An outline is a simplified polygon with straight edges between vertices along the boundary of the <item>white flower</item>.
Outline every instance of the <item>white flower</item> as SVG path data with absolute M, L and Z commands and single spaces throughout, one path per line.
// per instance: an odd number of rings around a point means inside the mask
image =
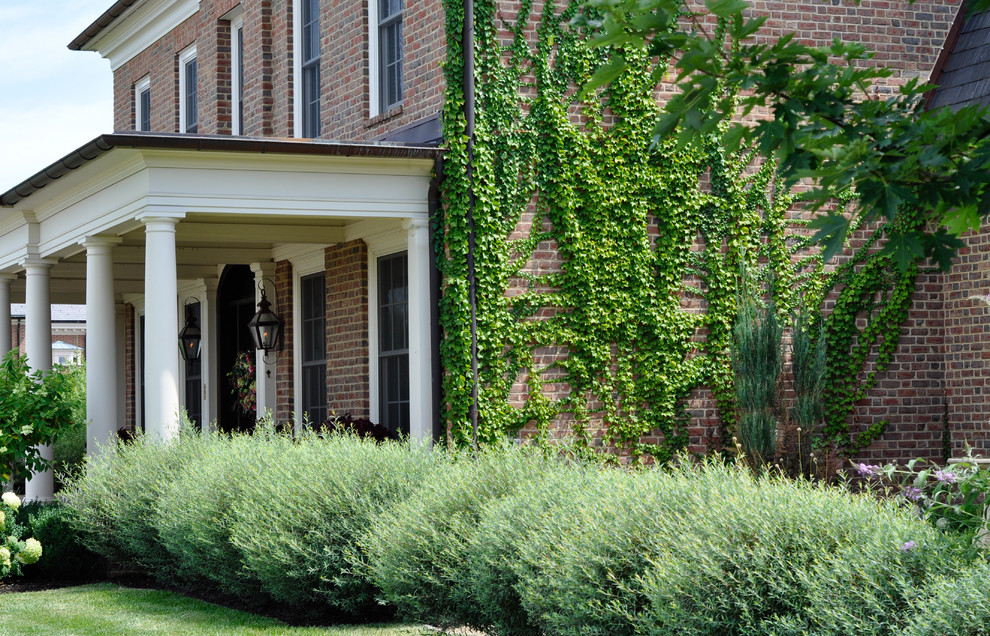
M 12 509 L 16 509 L 20 507 L 21 501 L 13 492 L 5 492 L 0 498 L 3 503 Z
M 0 567 L 10 567 L 11 563 L 11 555 L 10 551 L 6 548 L 0 546 Z
M 27 538 L 24 543 L 24 549 L 16 555 L 17 560 L 24 564 L 32 564 L 37 562 L 40 558 L 43 550 L 40 542 L 33 538 Z

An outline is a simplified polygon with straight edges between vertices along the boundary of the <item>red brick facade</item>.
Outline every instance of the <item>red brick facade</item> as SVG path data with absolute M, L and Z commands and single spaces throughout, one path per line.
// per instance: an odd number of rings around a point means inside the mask
M 849 423 L 854 433 L 883 418 L 891 423 L 886 433 L 861 456 L 867 460 L 903 460 L 918 456 L 940 458 L 947 425 L 955 453 L 966 440 L 990 451 L 987 433 L 990 408 L 985 402 L 988 372 L 984 371 L 982 343 L 990 344 L 990 308 L 969 297 L 990 292 L 990 269 L 986 265 L 990 241 L 983 233 L 970 238 L 952 275 L 926 274 L 919 277 L 909 320 L 904 326 L 898 353 L 876 388 L 857 407 Z M 440 0 L 407 1 L 404 15 L 404 91 L 402 107 L 372 117 L 370 97 L 368 0 L 349 2 L 323 1 L 321 17 L 321 138 L 366 141 L 440 113 L 443 85 L 440 65 L 445 56 L 444 19 Z M 876 92 L 882 97 L 910 78 L 929 79 L 958 10 L 961 0 L 919 0 L 915 3 L 868 0 L 852 3 L 756 0 L 753 12 L 769 16 L 766 33 L 774 38 L 792 30 L 800 40 L 824 46 L 836 38 L 860 43 L 876 53 L 875 61 L 896 71 Z M 150 74 L 152 99 L 151 130 L 171 132 L 179 130 L 178 53 L 195 43 L 197 49 L 200 134 L 231 134 L 231 24 L 221 17 L 236 6 L 235 0 L 202 0 L 198 13 L 115 72 L 115 129 L 128 131 L 135 127 L 134 84 Z M 362 418 L 369 414 L 368 255 L 364 242 L 355 241 L 326 249 L 327 307 L 328 408 Z M 246 135 L 288 137 L 295 133 L 294 6 L 292 0 L 244 0 L 243 7 L 245 75 L 244 131 Z M 289 420 L 293 409 L 292 346 L 292 266 L 285 260 L 277 263 L 278 313 L 286 319 L 285 348 L 278 363 L 277 419 Z M 690 446 L 701 453 L 719 446 L 716 411 L 709 392 L 702 390 L 692 396 Z M 561 267 L 554 244 L 540 244 L 526 273 L 541 275 Z M 498 20 L 514 21 L 519 1 L 500 1 Z M 567 394 L 567 387 L 549 378 L 544 388 L 551 399 Z M 551 347 L 539 351 L 542 366 L 567 353 Z M 134 422 L 133 372 L 128 373 L 128 422 Z M 525 217 L 515 236 L 529 236 L 532 217 Z M 526 398 L 521 378 L 511 401 L 517 405 Z M 133 312 L 128 314 L 128 343 L 133 342 Z M 542 1 L 533 5 L 534 20 L 542 13 Z M 134 363 L 132 348 L 128 350 L 129 371 Z M 502 31 L 507 45 L 512 33 Z
M 292 421 L 295 408 L 294 399 L 294 351 L 292 345 L 294 341 L 294 320 L 293 269 L 289 261 L 278 261 L 275 267 L 275 283 L 277 290 L 277 304 L 274 310 L 283 321 L 283 339 L 284 345 L 277 362 L 277 368 L 275 421 L 280 423 Z
M 369 363 L 368 306 L 369 299 L 368 272 L 368 249 L 363 241 L 357 240 L 326 249 L 327 370 L 328 412 L 342 416 L 349 413 L 356 418 L 369 418 Z
M 443 87 L 441 65 L 444 55 L 442 0 L 420 0 L 407 6 L 403 14 L 404 61 L 402 106 L 372 117 L 369 86 L 376 73 L 369 72 L 368 23 L 368 0 L 348 2 L 321 2 L 321 138 L 362 142 L 439 113 Z M 151 90 L 151 131 L 174 132 L 179 131 L 179 54 L 195 44 L 198 64 L 199 134 L 231 134 L 232 119 L 232 55 L 230 21 L 222 18 L 239 4 L 234 0 L 202 0 L 198 13 L 116 70 L 114 77 L 115 105 L 114 129 L 121 131 L 136 129 L 135 84 L 150 76 Z M 289 0 L 247 0 L 241 3 L 244 28 L 244 133 L 249 136 L 294 137 L 294 94 L 293 2 Z

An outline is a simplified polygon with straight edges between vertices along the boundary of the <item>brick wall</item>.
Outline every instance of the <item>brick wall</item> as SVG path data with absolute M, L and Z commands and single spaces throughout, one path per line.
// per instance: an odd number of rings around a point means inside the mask
M 276 262 L 275 283 L 277 290 L 277 302 L 275 311 L 283 322 L 283 337 L 284 347 L 279 356 L 276 366 L 276 398 L 275 419 L 279 424 L 292 421 L 295 408 L 294 399 L 294 357 L 293 344 L 294 340 L 293 289 L 293 272 L 291 263 L 285 260 Z
M 972 293 L 990 293 L 990 270 L 978 264 L 987 262 L 990 241 L 983 237 L 961 259 L 964 266 L 952 276 L 968 276 L 971 282 L 963 292 L 952 289 L 958 285 L 942 286 L 946 279 L 939 273 L 919 276 L 908 321 L 903 327 L 900 344 L 887 373 L 882 375 L 877 387 L 858 405 L 850 419 L 850 430 L 856 434 L 878 420 L 889 420 L 887 432 L 860 456 L 866 461 L 905 460 L 920 456 L 935 460 L 941 458 L 947 385 L 959 387 L 949 391 L 950 414 L 962 404 L 973 405 L 966 414 L 949 415 L 957 447 L 960 433 L 986 426 L 990 408 L 982 405 L 983 372 L 980 352 L 961 353 L 976 336 L 990 341 L 990 308 L 972 308 L 973 302 L 964 300 Z M 880 96 L 892 93 L 909 78 L 929 79 L 958 9 L 959 0 L 926 0 L 912 4 L 882 0 L 865 0 L 858 5 L 853 3 L 758 0 L 752 3 L 754 13 L 769 16 L 766 32 L 775 37 L 794 31 L 799 40 L 816 45 L 828 45 L 834 38 L 861 43 L 877 54 L 873 63 L 890 66 L 896 73 L 876 90 Z M 702 388 L 693 393 L 688 405 L 692 419 L 689 430 L 689 448 L 702 454 L 723 446 L 726 440 L 718 440 L 718 414 L 709 390 Z M 552 245 L 540 245 L 524 273 L 539 276 L 561 267 Z M 514 1 L 500 2 L 499 18 L 514 21 L 519 3 Z M 558 398 L 566 388 L 548 376 L 544 392 L 550 399 Z M 525 215 L 513 237 L 528 237 L 533 227 L 533 215 Z M 552 355 L 549 346 L 536 351 L 543 365 L 567 354 L 565 348 Z M 511 402 L 518 406 L 527 396 L 523 377 L 515 385 Z M 954 304 L 965 304 L 967 315 L 950 318 L 943 313 Z M 945 376 L 946 345 L 960 350 L 949 354 L 949 367 L 955 375 Z M 533 15 L 539 17 L 543 3 L 534 2 Z M 671 87 L 661 87 L 659 95 L 670 95 Z M 502 30 L 503 43 L 507 43 L 512 34 Z M 946 321 L 954 321 L 955 326 L 945 332 Z M 557 425 L 564 430 L 569 423 L 562 419 Z M 659 436 L 647 436 L 643 441 L 657 441 Z M 976 314 L 983 322 L 971 319 Z
M 986 457 L 990 448 L 990 366 L 986 362 L 990 357 L 990 307 L 972 297 L 990 294 L 990 234 L 982 231 L 965 237 L 967 246 L 961 250 L 950 274 L 946 276 L 942 291 L 945 308 L 945 379 L 948 407 L 948 424 L 952 433 L 953 453 L 961 454 L 967 442 Z
M 358 240 L 327 248 L 325 256 L 326 270 L 327 371 L 328 411 L 341 416 L 349 413 L 356 418 L 369 417 L 369 391 L 368 288 L 368 251 L 365 242 Z
M 403 16 L 404 51 L 404 97 L 402 106 L 380 116 L 370 117 L 369 88 L 368 1 L 323 0 L 321 7 L 322 138 L 357 141 L 367 140 L 440 112 L 442 96 L 442 72 L 439 66 L 445 55 L 441 0 L 420 0 L 408 3 Z M 119 131 L 135 129 L 134 83 L 151 74 L 151 129 L 160 132 L 178 132 L 178 53 L 195 43 L 198 63 L 199 132 L 205 134 L 231 134 L 231 23 L 220 18 L 237 5 L 236 0 L 201 0 L 199 12 L 114 72 L 115 109 L 114 128 Z M 293 103 L 294 90 L 293 7 L 292 0 L 246 0 L 242 2 L 244 29 L 245 99 L 244 131 L 249 136 L 292 137 L 294 124 Z

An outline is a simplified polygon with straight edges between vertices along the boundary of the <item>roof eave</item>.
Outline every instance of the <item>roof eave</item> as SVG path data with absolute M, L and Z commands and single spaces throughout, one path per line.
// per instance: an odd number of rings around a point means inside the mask
M 118 0 L 98 18 L 70 42 L 68 46 L 69 50 L 83 50 L 83 47 L 101 33 L 104 29 L 108 27 L 128 9 L 141 0 Z
M 148 133 L 132 132 L 101 135 L 0 195 L 0 207 L 11 207 L 63 176 L 115 148 L 244 152 L 276 154 L 297 154 L 301 155 L 435 160 L 444 152 L 436 147 L 407 144 L 385 143 L 354 143 L 329 141 L 247 137 L 224 135 L 194 135 L 174 133 Z

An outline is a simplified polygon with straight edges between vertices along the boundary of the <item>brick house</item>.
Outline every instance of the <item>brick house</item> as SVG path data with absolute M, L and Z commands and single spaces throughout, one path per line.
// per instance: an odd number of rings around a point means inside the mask
M 50 302 L 86 302 L 87 316 L 90 439 L 103 443 L 120 428 L 140 428 L 165 439 L 175 433 L 180 406 L 199 424 L 235 430 L 251 425 L 233 405 L 226 377 L 238 353 L 254 350 L 246 326 L 264 293 L 285 325 L 281 351 L 257 358 L 257 404 L 283 422 L 322 421 L 331 412 L 366 418 L 425 440 L 439 436 L 439 352 L 435 312 L 439 290 L 429 223 L 437 198 L 445 18 L 441 1 L 242 0 L 119 0 L 70 43 L 71 50 L 95 51 L 109 60 L 114 76 L 114 134 L 103 135 L 0 196 L 0 295 L 26 302 L 27 354 L 36 361 L 50 344 Z M 756 1 L 755 10 L 769 14 L 772 35 L 795 30 L 802 39 L 825 44 L 834 37 L 855 38 L 877 52 L 877 62 L 896 69 L 885 91 L 912 77 L 930 77 L 958 12 L 959 0 L 919 0 L 913 4 L 865 0 L 860 5 Z M 892 424 L 881 451 L 892 457 L 940 454 L 947 390 L 944 367 L 949 286 L 940 274 L 919 279 L 915 306 L 889 377 L 862 408 L 862 418 L 888 417 Z M 202 325 L 202 355 L 196 360 L 182 361 L 175 340 L 188 311 Z M 713 403 L 701 392 L 692 403 L 696 447 L 703 448 Z M 513 15 L 517 2 L 504 0 L 499 9 Z M 35 494 L 51 488 L 37 476 Z

